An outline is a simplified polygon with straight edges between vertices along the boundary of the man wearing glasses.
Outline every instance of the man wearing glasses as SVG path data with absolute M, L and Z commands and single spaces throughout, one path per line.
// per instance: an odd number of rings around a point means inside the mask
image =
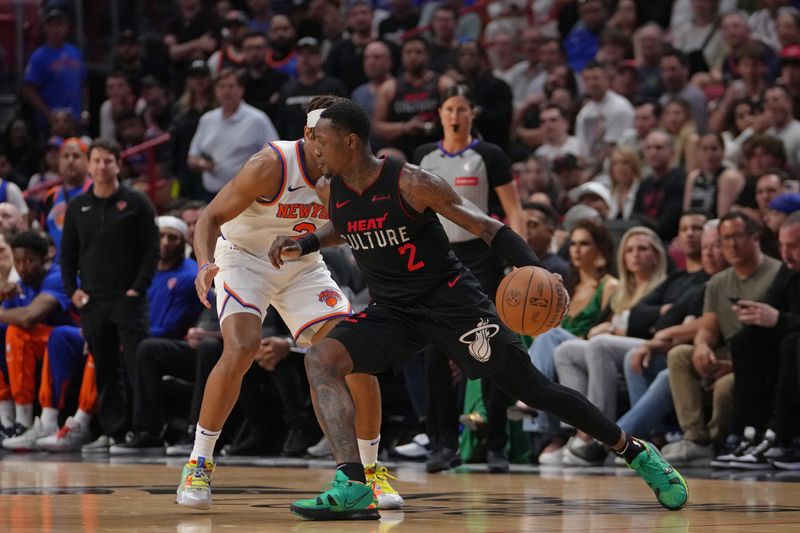
M 662 451 L 664 457 L 674 465 L 708 466 L 721 442 L 726 437 L 732 421 L 730 395 L 721 393 L 730 386 L 732 367 L 729 350 L 730 341 L 743 327 L 737 314 L 740 301 L 764 301 L 769 287 L 781 266 L 781 262 L 763 254 L 760 244 L 758 224 L 741 212 L 731 212 L 720 218 L 719 239 L 723 255 L 731 266 L 710 278 L 706 287 L 700 327 L 694 339 L 694 345 L 679 345 L 668 352 L 669 380 L 678 420 L 684 435 L 682 440 L 665 446 Z M 703 409 L 703 395 L 711 390 L 714 395 L 713 412 L 709 423 Z

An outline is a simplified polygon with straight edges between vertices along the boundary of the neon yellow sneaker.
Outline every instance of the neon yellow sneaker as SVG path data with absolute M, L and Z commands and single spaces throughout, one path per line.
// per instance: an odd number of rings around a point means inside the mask
M 210 509 L 212 501 L 211 496 L 211 479 L 215 466 L 213 462 L 207 460 L 203 457 L 198 457 L 197 460 L 192 460 L 186 463 L 182 472 L 182 479 L 177 490 L 177 504 L 204 510 Z
M 404 501 L 402 497 L 389 483 L 389 478 L 397 480 L 397 478 L 389 474 L 387 468 L 379 463 L 365 466 L 365 472 L 367 483 L 373 490 L 376 496 L 378 503 L 378 509 L 385 510 L 402 509 L 404 505 Z

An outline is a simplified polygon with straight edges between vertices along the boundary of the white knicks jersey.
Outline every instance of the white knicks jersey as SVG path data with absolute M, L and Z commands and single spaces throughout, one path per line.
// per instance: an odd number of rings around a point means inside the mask
M 300 236 L 314 231 L 329 220 L 328 208 L 321 203 L 315 191 L 315 186 L 308 176 L 308 167 L 303 154 L 303 139 L 296 141 L 276 141 L 268 143 L 264 149 L 271 149 L 275 151 L 281 163 L 282 174 L 280 178 L 281 184 L 274 198 L 260 197 L 235 218 L 221 226 L 221 236 L 233 245 L 254 255 L 266 259 L 271 245 L 278 235 Z

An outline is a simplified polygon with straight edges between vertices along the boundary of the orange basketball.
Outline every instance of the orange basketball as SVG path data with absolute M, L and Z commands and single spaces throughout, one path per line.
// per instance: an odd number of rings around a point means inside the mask
M 509 328 L 518 333 L 531 336 L 538 335 L 559 325 L 566 310 L 567 300 L 566 290 L 555 275 L 543 268 L 532 266 L 526 266 L 510 272 L 501 282 L 496 293 L 496 306 L 500 317 Z

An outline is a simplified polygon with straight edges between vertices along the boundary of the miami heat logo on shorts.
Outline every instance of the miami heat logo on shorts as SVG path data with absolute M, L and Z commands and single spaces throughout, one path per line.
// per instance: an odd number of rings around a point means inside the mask
M 318 298 L 319 301 L 324 303 L 328 306 L 332 308 L 336 306 L 340 302 L 342 298 L 338 291 L 331 289 L 326 289 L 319 293 Z
M 477 327 L 461 335 L 459 341 L 467 345 L 470 355 L 477 360 L 481 362 L 485 362 L 489 360 L 491 356 L 491 347 L 489 339 L 497 334 L 501 328 L 498 325 L 490 323 L 488 319 L 482 319 L 478 322 Z

